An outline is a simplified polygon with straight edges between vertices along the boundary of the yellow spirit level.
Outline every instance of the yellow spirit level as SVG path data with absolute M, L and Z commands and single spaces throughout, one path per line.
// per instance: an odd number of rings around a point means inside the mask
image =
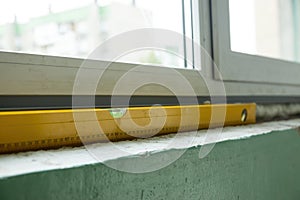
M 216 104 L 214 105 L 171 106 L 151 107 L 137 107 L 118 109 L 92 109 L 60 110 L 12 111 L 0 112 L 0 153 L 6 153 L 32 150 L 56 148 L 67 146 L 78 146 L 84 143 L 106 142 L 107 140 L 116 141 L 163 134 L 202 129 L 213 127 L 250 124 L 256 121 L 256 104 Z

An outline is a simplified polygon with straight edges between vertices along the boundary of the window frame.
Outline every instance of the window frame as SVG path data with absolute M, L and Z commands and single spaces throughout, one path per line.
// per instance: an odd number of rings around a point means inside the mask
M 30 99 L 36 97 L 38 102 L 41 96 L 47 99 L 52 97 L 60 99 L 68 98 L 72 93 L 72 75 L 67 73 L 63 73 L 64 69 L 72 70 L 73 75 L 84 60 L 76 58 L 29 54 L 25 53 L 5 52 L 0 52 L 0 87 L 0 97 L 3 101 L 16 99 L 20 97 Z M 238 102 L 275 103 L 300 103 L 300 87 L 295 84 L 285 84 L 278 82 L 273 83 L 265 82 L 259 82 L 240 80 L 228 80 L 225 75 L 224 85 L 226 89 L 227 101 L 231 103 Z M 193 20 L 194 28 L 194 37 L 198 39 L 200 44 L 208 55 L 215 56 L 214 52 L 219 50 L 214 46 L 216 44 L 215 37 L 222 37 L 223 31 L 216 31 L 214 19 L 212 15 L 215 11 L 214 4 L 222 1 L 216 0 L 202 0 L 200 1 L 194 0 L 194 13 L 201 18 Z M 195 93 L 199 96 L 201 100 L 209 99 L 210 95 L 214 96 L 218 94 L 209 94 L 204 82 L 198 78 L 197 72 L 189 69 L 176 69 L 186 77 L 190 81 L 193 88 L 195 88 Z M 138 104 L 143 104 L 144 100 L 151 96 L 154 101 L 170 102 L 174 102 L 174 99 L 168 100 L 172 95 L 153 87 L 152 89 L 138 94 L 141 99 Z M 201 56 L 201 69 L 202 75 L 211 80 L 212 83 L 221 81 L 221 77 L 216 77 L 210 62 L 205 60 L 202 51 Z M 128 69 L 137 64 L 123 63 L 113 63 L 119 67 L 121 71 Z M 96 94 L 105 98 L 111 94 L 109 90 L 104 87 L 104 90 Z M 30 71 L 34 71 L 48 78 L 41 82 L 36 81 L 39 77 Z M 152 75 L 160 74 L 160 66 L 154 66 Z M 97 66 L 104 61 L 94 61 Z M 222 76 L 226 70 L 221 68 Z M 148 72 L 150 66 L 145 66 Z M 52 84 L 64 80 L 59 84 Z M 196 29 L 198 23 L 200 30 Z
M 229 0 L 212 0 L 212 13 L 213 45 L 213 53 L 215 61 L 220 70 L 223 80 L 227 81 L 250 82 L 271 84 L 294 85 L 300 85 L 300 81 L 299 77 L 300 73 L 300 63 L 292 62 L 283 60 L 236 52 L 232 51 L 230 47 L 230 23 L 229 4 Z M 215 79 L 219 80 L 222 78 L 214 74 Z

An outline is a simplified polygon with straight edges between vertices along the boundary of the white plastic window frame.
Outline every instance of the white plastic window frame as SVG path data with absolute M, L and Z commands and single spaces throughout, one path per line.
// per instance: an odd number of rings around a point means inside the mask
M 52 56 L 37 54 L 32 54 L 16 52 L 0 52 L 0 95 L 72 95 L 73 83 L 76 73 L 80 66 L 83 60 L 77 58 Z M 192 24 L 186 24 L 186 28 L 190 28 L 193 27 L 192 33 L 195 40 L 201 40 L 201 35 L 199 31 L 200 27 L 199 20 L 194 20 L 198 13 L 201 6 L 198 0 L 181 0 L 185 3 L 186 9 L 193 9 L 193 12 L 186 12 L 185 18 L 193 17 Z M 193 70 L 176 68 L 176 70 L 186 78 L 191 84 L 194 89 L 196 94 L 200 96 L 207 96 L 208 92 L 205 83 L 200 78 L 198 73 Z M 127 70 L 134 68 L 137 65 L 133 63 L 116 63 L 112 63 L 111 78 L 107 77 L 107 84 L 99 91 L 97 91 L 96 95 L 111 95 L 112 89 L 110 86 L 113 85 L 112 81 L 113 77 L 123 73 Z M 137 72 L 138 73 L 152 72 L 148 76 L 160 76 L 164 75 L 167 77 L 168 68 L 161 66 L 153 66 L 153 70 L 146 65 Z M 153 86 L 144 91 L 142 91 L 137 95 L 145 95 L 164 96 L 162 95 L 172 96 L 172 93 L 168 93 L 157 86 Z M 92 61 L 99 70 L 103 70 L 102 66 L 106 66 L 105 61 Z M 206 70 L 210 70 L 210 66 L 205 65 L 202 69 L 204 77 L 209 74 L 204 71 Z M 179 95 L 185 95 L 186 91 L 179 91 Z M 193 50 L 190 49 L 187 51 L 191 52 Z M 144 71 L 140 70 L 144 67 Z M 136 78 L 139 78 L 138 74 Z
M 74 77 L 82 61 L 81 59 L 19 53 L 5 52 L 0 52 L 0 95 L 72 95 Z M 237 55 L 247 59 L 241 60 L 238 64 L 230 66 L 223 65 L 219 66 L 223 77 L 227 96 L 300 96 L 300 85 L 287 83 L 282 81 L 297 81 L 300 70 L 291 69 L 285 67 L 284 73 L 274 72 L 275 68 L 268 72 L 262 73 L 257 66 L 252 67 L 248 57 L 259 63 L 262 58 L 258 58 L 254 56 L 242 55 Z M 224 34 L 224 30 L 218 29 L 217 25 L 222 27 L 225 23 L 221 23 L 224 18 L 221 13 L 226 14 L 226 9 L 222 8 L 229 0 L 193 0 L 193 22 L 194 38 L 206 51 L 197 56 L 206 57 L 207 54 L 211 55 L 215 53 L 215 60 L 218 65 L 223 60 L 218 58 L 216 53 L 224 51 L 220 42 L 215 39 L 229 37 L 229 32 Z M 197 95 L 202 96 L 217 95 L 219 94 L 209 94 L 203 80 L 199 80 L 198 73 L 193 70 L 185 69 L 176 69 L 181 73 L 189 80 Z M 214 82 L 219 82 L 220 78 L 216 77 L 210 62 L 208 62 L 204 59 L 201 59 L 201 69 L 202 75 Z M 155 96 L 164 95 L 173 95 L 168 94 L 156 87 L 152 87 L 146 91 L 142 91 L 139 95 L 151 95 Z M 117 70 L 112 73 L 121 72 L 131 68 L 135 64 L 121 63 L 115 63 Z M 161 72 L 168 73 L 160 67 L 156 66 L 148 76 L 153 76 L 162 75 Z M 111 95 L 111 88 L 104 88 L 96 94 L 99 95 Z M 268 61 L 277 63 L 276 59 L 265 59 Z M 229 18 L 227 18 L 227 32 L 229 30 Z M 211 18 L 212 14 L 217 15 L 218 21 L 214 15 L 213 22 Z M 101 61 L 95 61 L 97 66 L 101 65 Z M 149 72 L 149 66 L 145 66 L 145 71 Z M 277 74 L 277 81 L 271 74 Z M 281 77 L 286 74 L 288 77 L 286 80 Z M 233 69 L 237 74 L 230 74 Z M 281 66 L 287 66 L 284 61 Z M 246 70 L 237 70 L 238 67 Z M 218 13 L 218 9 L 223 12 Z M 269 67 L 274 66 L 269 63 Z M 181 94 L 186 94 L 183 90 Z M 108 76 L 107 81 L 111 80 Z M 182 0 L 186 2 L 191 0 Z M 288 66 L 292 63 L 287 63 Z M 226 52 L 233 54 L 233 52 Z M 259 66 L 263 65 L 258 63 Z
M 214 59 L 221 72 L 223 80 L 228 81 L 249 82 L 270 84 L 293 85 L 300 85 L 300 64 L 295 62 L 286 61 L 278 59 L 263 57 L 264 56 L 251 55 L 232 51 L 230 45 L 230 25 L 229 4 L 229 0 L 211 0 L 212 16 L 213 44 Z M 216 80 L 221 79 L 215 74 L 213 75 Z

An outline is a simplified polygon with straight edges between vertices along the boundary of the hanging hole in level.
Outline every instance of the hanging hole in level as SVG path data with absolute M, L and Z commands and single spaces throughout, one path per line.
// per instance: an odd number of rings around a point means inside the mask
M 246 109 L 243 109 L 241 116 L 241 120 L 242 122 L 246 122 L 248 114 Z

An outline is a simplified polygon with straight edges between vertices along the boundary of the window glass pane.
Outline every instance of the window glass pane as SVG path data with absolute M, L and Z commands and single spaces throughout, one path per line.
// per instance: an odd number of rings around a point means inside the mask
M 300 0 L 230 0 L 230 24 L 231 48 L 233 51 L 256 55 L 258 55 L 296 62 L 300 62 Z
M 108 0 L 101 0 L 97 1 L 93 0 L 30 0 L 6 0 L 0 7 L 1 16 L 0 21 L 0 50 L 5 51 L 16 51 L 32 53 L 63 56 L 80 57 L 84 58 L 102 42 L 113 36 L 126 31 L 141 28 L 162 28 L 174 31 L 182 34 L 183 29 L 181 0 Z M 144 50 L 146 51 L 134 52 L 119 59 L 118 61 L 134 62 L 163 65 L 175 67 L 183 67 L 184 60 L 168 53 L 150 50 Z M 165 48 L 179 53 L 179 48 L 183 48 L 183 42 Z

